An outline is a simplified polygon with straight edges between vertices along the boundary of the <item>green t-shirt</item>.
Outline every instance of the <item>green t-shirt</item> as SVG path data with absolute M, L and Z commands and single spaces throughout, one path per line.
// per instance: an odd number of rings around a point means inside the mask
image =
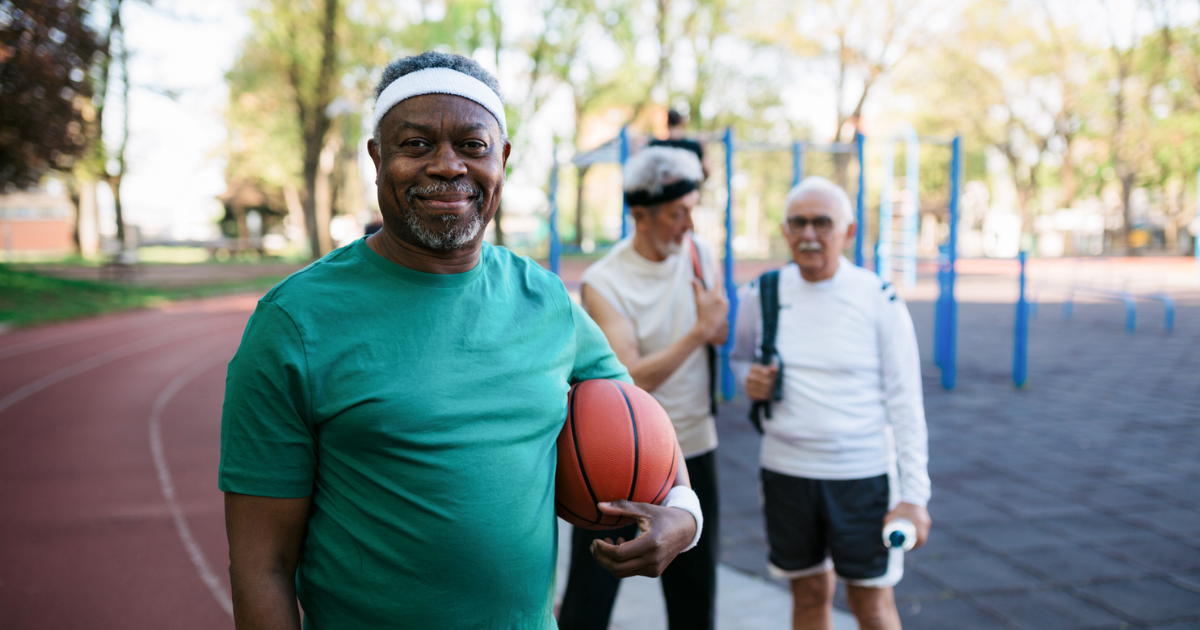
M 361 240 L 334 252 L 282 282 L 260 301 L 228 370 L 223 417 L 219 488 L 227 492 L 289 498 L 312 496 L 313 505 L 297 577 L 298 594 L 310 628 L 555 628 L 552 612 L 556 558 L 556 527 L 553 502 L 557 437 L 564 421 L 569 384 L 589 378 L 629 378 L 597 326 L 569 297 L 561 281 L 531 261 L 485 243 L 479 264 L 469 272 L 450 275 L 424 274 L 386 261 Z

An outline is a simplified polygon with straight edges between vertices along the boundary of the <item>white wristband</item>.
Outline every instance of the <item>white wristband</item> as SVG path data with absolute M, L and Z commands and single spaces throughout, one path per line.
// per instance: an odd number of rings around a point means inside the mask
M 662 506 L 681 509 L 688 512 L 694 517 L 696 524 L 695 534 L 691 542 L 683 551 L 685 552 L 696 546 L 700 539 L 703 527 L 703 517 L 698 497 L 692 489 L 686 486 L 675 486 L 670 490 L 661 504 Z

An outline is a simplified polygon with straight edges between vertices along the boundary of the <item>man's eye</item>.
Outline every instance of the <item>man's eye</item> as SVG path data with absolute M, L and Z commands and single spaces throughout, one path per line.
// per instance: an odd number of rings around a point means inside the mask
M 464 147 L 470 150 L 480 150 L 485 149 L 487 145 L 480 141 L 475 140 L 471 140 L 464 143 Z

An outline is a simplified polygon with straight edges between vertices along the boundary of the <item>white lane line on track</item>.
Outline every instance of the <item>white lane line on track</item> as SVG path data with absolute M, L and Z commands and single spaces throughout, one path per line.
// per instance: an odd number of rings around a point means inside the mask
M 210 333 L 229 326 L 205 326 L 200 323 L 139 341 L 125 344 L 67 366 L 17 389 L 0 400 L 0 413 L 20 401 L 55 384 L 116 360 L 178 341 L 182 341 Z M 176 335 L 181 330 L 195 329 L 202 328 L 197 332 L 185 335 Z
M 161 416 L 168 403 L 183 387 L 227 357 L 222 352 L 209 356 L 194 364 L 168 384 L 154 402 L 149 421 L 150 446 L 164 499 L 173 517 L 178 534 L 199 576 L 224 611 L 232 617 L 233 609 L 231 595 L 227 592 L 207 561 L 202 550 L 193 536 L 185 516 L 176 499 L 175 491 L 163 448 L 161 436 Z
M 118 334 L 135 330 L 143 326 L 139 321 L 130 326 L 117 326 L 113 324 L 126 324 L 127 320 L 114 321 L 100 322 L 96 325 L 82 331 L 77 329 L 66 330 L 37 339 L 18 343 L 0 349 L 0 360 L 76 342 L 85 341 L 111 334 Z

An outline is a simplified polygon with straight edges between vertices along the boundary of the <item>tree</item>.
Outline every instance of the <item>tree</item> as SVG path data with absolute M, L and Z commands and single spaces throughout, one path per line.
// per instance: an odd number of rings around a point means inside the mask
M 8 0 L 0 0 L 0 190 L 34 187 L 50 169 L 70 169 L 87 148 L 84 132 L 85 110 L 92 95 L 88 74 L 92 60 L 100 45 L 95 34 L 85 23 L 86 12 L 79 2 L 64 3 L 47 0 L 29 0 L 16 4 Z
M 875 87 L 923 42 L 932 40 L 940 22 L 934 17 L 948 13 L 946 3 L 927 0 L 807 0 L 799 3 L 787 2 L 780 14 L 786 16 L 765 29 L 764 36 L 792 55 L 804 59 L 817 58 L 831 75 L 835 96 L 836 127 L 830 141 L 850 143 L 861 130 L 864 109 Z M 839 185 L 846 187 L 848 183 L 848 169 L 852 154 L 839 154 L 835 156 L 836 175 Z

